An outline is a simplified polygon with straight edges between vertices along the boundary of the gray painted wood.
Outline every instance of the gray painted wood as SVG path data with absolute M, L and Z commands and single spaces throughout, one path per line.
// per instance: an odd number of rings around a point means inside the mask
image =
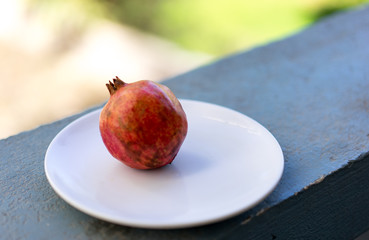
M 353 239 L 369 228 L 369 93 L 369 7 L 330 17 L 292 37 L 249 51 L 230 56 L 206 66 L 168 80 L 164 83 L 171 88 L 178 97 L 211 102 L 235 109 L 253 118 L 268 128 L 280 143 L 285 156 L 285 171 L 281 181 L 274 192 L 264 201 L 251 210 L 230 219 L 214 224 L 196 228 L 173 230 L 148 230 L 121 226 L 98 220 L 82 213 L 67 204 L 56 195 L 47 182 L 43 167 L 44 155 L 49 143 L 60 130 L 83 113 L 38 128 L 0 141 L 0 230 L 2 239 L 105 239 L 307 239 Z

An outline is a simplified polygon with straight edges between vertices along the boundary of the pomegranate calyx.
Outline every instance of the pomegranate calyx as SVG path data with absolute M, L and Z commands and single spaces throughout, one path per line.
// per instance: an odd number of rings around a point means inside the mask
M 117 75 L 113 80 L 113 84 L 110 80 L 108 84 L 106 84 L 106 85 L 110 94 L 111 95 L 112 95 L 118 90 L 122 87 L 126 85 L 126 83 L 121 80 Z

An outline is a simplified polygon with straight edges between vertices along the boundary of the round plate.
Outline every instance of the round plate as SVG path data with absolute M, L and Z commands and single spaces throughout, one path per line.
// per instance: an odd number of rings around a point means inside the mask
M 280 146 L 272 134 L 257 122 L 242 114 L 233 110 L 213 104 L 189 100 L 180 100 L 187 115 L 189 128 L 187 136 L 177 156 L 171 164 L 155 170 L 138 170 L 130 168 L 113 158 L 105 148 L 99 133 L 99 116 L 101 109 L 92 112 L 76 120 L 62 130 L 50 144 L 45 157 L 45 171 L 49 182 L 58 195 L 71 205 L 83 212 L 100 219 L 127 226 L 166 229 L 198 226 L 222 220 L 238 214 L 254 206 L 265 198 L 275 188 L 281 177 L 283 171 L 284 161 Z

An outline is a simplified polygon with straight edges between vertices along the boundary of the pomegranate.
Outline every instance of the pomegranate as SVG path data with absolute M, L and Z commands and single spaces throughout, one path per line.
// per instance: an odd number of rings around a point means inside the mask
M 186 136 L 188 127 L 186 115 L 179 101 L 167 86 L 147 80 L 143 80 L 132 83 L 126 83 L 117 77 L 106 85 L 110 94 L 109 100 L 102 110 L 100 115 L 99 126 L 102 139 L 106 147 L 112 156 L 130 167 L 138 169 L 152 169 L 161 167 L 171 163 L 177 154 Z

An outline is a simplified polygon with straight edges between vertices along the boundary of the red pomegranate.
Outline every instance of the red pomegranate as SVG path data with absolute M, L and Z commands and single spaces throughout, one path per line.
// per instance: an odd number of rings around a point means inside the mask
M 126 83 L 116 77 L 106 85 L 110 94 L 110 99 L 102 110 L 99 123 L 100 131 L 104 144 L 112 156 L 119 160 L 130 167 L 138 169 L 152 169 L 161 167 L 171 163 L 177 154 L 187 134 L 187 120 L 186 115 L 179 101 L 167 86 L 147 80 L 143 80 L 132 83 Z

